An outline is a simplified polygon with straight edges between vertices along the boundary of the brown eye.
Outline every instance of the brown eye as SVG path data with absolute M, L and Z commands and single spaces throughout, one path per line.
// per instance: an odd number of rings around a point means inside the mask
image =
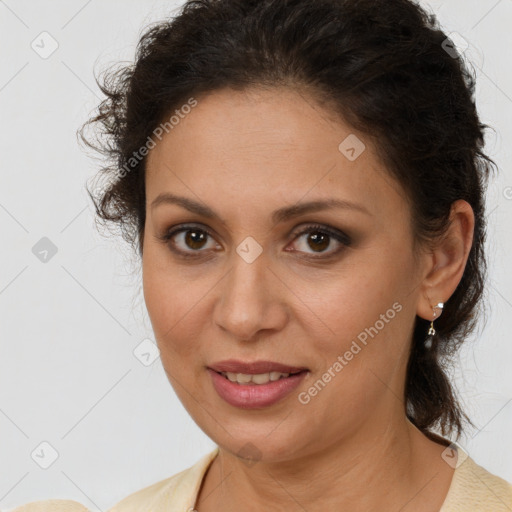
M 193 229 L 195 230 L 189 230 L 185 231 L 184 243 L 189 247 L 193 249 L 201 249 L 204 245 L 206 238 L 208 235 L 203 232 L 199 230 Z
M 350 238 L 344 233 L 336 229 L 320 225 L 310 226 L 295 234 L 295 240 L 302 240 L 298 247 L 291 252 L 299 252 L 308 255 L 313 258 L 327 258 L 336 254 L 346 247 L 350 246 L 352 242 Z M 168 245 L 171 251 L 184 258 L 190 258 L 203 257 L 202 253 L 206 253 L 217 248 L 215 241 L 212 234 L 208 230 L 194 226 L 183 226 L 170 231 L 159 237 L 163 241 Z M 207 245 L 211 238 L 211 246 Z
M 310 226 L 295 234 L 296 238 L 304 240 L 299 246 L 298 252 L 303 252 L 307 254 L 319 254 L 319 257 L 327 257 L 337 253 L 351 244 L 351 239 L 341 231 L 335 230 L 326 226 L 315 225 Z M 334 246 L 335 250 L 327 251 L 328 248 Z
M 161 240 L 166 242 L 172 251 L 183 257 L 199 257 L 209 249 L 214 249 L 216 245 L 210 232 L 204 229 L 193 226 L 182 226 L 182 227 L 172 230 L 160 237 Z M 213 243 L 208 247 L 209 238 Z
M 310 232 L 307 241 L 308 245 L 315 251 L 319 251 L 321 252 L 329 247 L 330 243 L 330 236 L 326 234 L 319 232 Z

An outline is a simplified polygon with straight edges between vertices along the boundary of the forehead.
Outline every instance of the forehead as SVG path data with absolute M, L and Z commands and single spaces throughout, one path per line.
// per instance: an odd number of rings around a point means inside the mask
M 160 149 L 167 145 L 175 149 L 185 143 L 187 148 L 196 150 L 195 156 L 201 156 L 207 153 L 213 156 L 220 156 L 227 149 L 231 150 L 228 155 L 238 159 L 257 160 L 272 159 L 287 151 L 306 157 L 314 153 L 316 157 L 327 149 L 337 149 L 341 137 L 352 134 L 353 130 L 331 112 L 321 108 L 313 98 L 301 92 L 283 87 L 277 87 L 269 89 L 256 88 L 242 91 L 227 89 L 211 92 L 197 99 L 197 105 L 186 114 L 174 119 L 178 122 L 163 135 L 168 144 L 159 144 Z
M 403 193 L 378 160 L 369 140 L 317 104 L 310 96 L 285 88 L 245 90 L 244 91 L 222 90 L 197 98 L 197 105 L 186 114 L 169 130 L 149 153 L 147 162 L 146 187 L 148 205 L 160 192 L 173 192 L 214 203 L 222 202 L 237 208 L 281 206 L 305 199 L 310 200 L 333 197 L 361 202 L 370 210 L 379 215 L 403 206 Z M 355 148 L 357 159 L 348 158 L 345 152 L 347 144 Z

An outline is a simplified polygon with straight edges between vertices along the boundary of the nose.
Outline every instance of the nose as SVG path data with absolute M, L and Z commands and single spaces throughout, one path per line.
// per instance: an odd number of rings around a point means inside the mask
M 233 265 L 217 291 L 219 293 L 214 310 L 214 320 L 217 326 L 230 334 L 234 339 L 246 341 L 253 340 L 259 337 L 261 331 L 282 330 L 286 324 L 289 314 L 286 302 L 286 287 L 270 267 L 267 259 L 263 253 L 252 264 L 245 261 L 238 254 L 234 254 Z

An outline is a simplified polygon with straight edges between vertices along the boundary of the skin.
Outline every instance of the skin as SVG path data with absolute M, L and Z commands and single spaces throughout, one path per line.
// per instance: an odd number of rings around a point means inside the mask
M 181 402 L 198 425 L 221 449 L 205 475 L 195 507 L 198 512 L 252 510 L 437 511 L 445 499 L 454 471 L 440 456 L 446 446 L 428 439 L 407 420 L 402 400 L 408 351 L 416 316 L 432 320 L 434 304 L 447 301 L 460 282 L 472 242 L 474 219 L 470 205 L 461 200 L 453 204 L 449 235 L 433 247 L 414 253 L 410 209 L 403 189 L 387 173 L 368 140 L 339 119 L 332 118 L 309 96 L 287 88 L 267 90 L 254 88 L 243 92 L 222 89 L 197 99 L 199 104 L 156 144 L 148 156 L 146 175 L 147 216 L 143 240 L 143 284 L 144 296 L 165 371 Z M 240 409 L 225 403 L 216 393 L 206 368 L 211 363 L 232 358 L 248 361 L 266 359 L 310 369 L 300 387 L 275 405 L 255 410 Z M 300 402 L 297 394 L 308 390 L 347 349 L 364 329 L 373 325 L 397 302 L 403 307 L 307 405 Z M 354 201 L 370 212 L 333 208 L 273 224 L 270 214 L 280 207 L 330 197 Z M 211 207 L 225 222 L 193 213 L 175 204 L 163 204 L 151 209 L 151 202 L 163 191 L 186 197 Z M 187 260 L 171 252 L 172 241 L 160 239 L 172 227 L 191 223 L 213 234 L 201 243 L 187 243 L 184 232 L 173 237 L 175 247 L 198 257 Z M 352 243 L 346 247 L 330 236 L 319 250 L 308 234 L 296 236 L 296 232 L 313 224 L 326 225 L 350 235 Z M 349 161 L 337 148 L 350 133 L 366 143 L 366 150 L 354 161 Z M 250 265 L 235 250 L 250 235 L 264 250 Z M 250 466 L 236 453 L 249 442 L 259 450 L 259 460 Z

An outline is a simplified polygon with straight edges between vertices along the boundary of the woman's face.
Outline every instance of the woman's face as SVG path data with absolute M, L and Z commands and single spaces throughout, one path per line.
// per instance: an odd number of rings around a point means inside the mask
M 250 450 L 265 460 L 280 460 L 314 453 L 357 433 L 384 425 L 404 415 L 403 392 L 408 351 L 421 290 L 422 258 L 414 259 L 410 212 L 403 190 L 389 177 L 366 138 L 338 120 L 331 119 L 311 98 L 283 89 L 239 91 L 223 90 L 198 99 L 195 107 L 181 110 L 178 122 L 158 141 L 148 156 L 146 179 L 147 216 L 143 244 L 143 283 L 145 300 L 166 373 L 182 403 L 201 429 L 220 446 L 234 453 Z M 278 363 L 304 372 L 264 384 L 232 382 L 210 369 L 227 360 L 274 362 L 268 366 L 231 373 L 260 374 L 278 370 Z M 161 199 L 155 202 L 162 193 L 184 198 L 182 204 Z M 306 206 L 336 200 L 339 204 L 315 209 Z M 165 241 L 165 234 L 180 228 L 184 229 Z

